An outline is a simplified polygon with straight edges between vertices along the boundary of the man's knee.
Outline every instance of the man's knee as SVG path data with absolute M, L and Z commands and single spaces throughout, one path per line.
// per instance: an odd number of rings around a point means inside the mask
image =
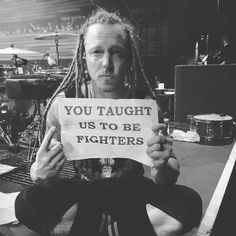
M 20 192 L 18 196 L 16 197 L 15 204 L 15 213 L 16 217 L 20 223 L 21 223 L 25 224 L 28 218 L 29 219 L 33 220 L 35 214 L 32 214 L 32 206 L 31 205 L 28 200 L 26 195 L 27 191 L 25 188 L 24 190 Z M 32 215 L 32 218 L 31 216 Z
M 184 208 L 186 210 L 184 218 L 183 216 L 181 221 L 184 225 L 183 233 L 190 231 L 195 227 L 198 227 L 200 223 L 202 215 L 202 200 L 199 194 L 194 190 L 190 188 L 182 186 L 180 186 L 183 190 L 185 195 L 184 202 L 185 203 Z
M 181 234 L 183 227 L 183 226 L 180 222 L 176 221 L 172 221 L 170 222 L 165 222 L 165 224 L 163 224 L 158 227 L 157 226 L 156 232 L 158 236 L 174 236 L 181 235 Z
M 44 235 L 49 235 L 50 230 L 52 229 L 52 225 L 55 225 L 56 223 L 52 216 L 45 214 L 45 212 L 41 209 L 40 208 L 35 206 L 31 203 L 27 197 L 27 189 L 24 189 L 24 190 L 20 192 L 15 201 L 15 214 L 18 221 L 26 226 L 30 229 L 36 232 L 40 233 Z
M 149 219 L 154 229 L 154 230 L 158 236 L 167 236 L 180 235 L 183 229 L 183 225 L 177 220 L 167 214 L 159 209 L 154 207 L 149 204 L 147 206 L 147 211 Z

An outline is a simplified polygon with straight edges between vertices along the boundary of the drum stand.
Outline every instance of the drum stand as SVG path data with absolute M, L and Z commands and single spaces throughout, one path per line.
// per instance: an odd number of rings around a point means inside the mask
M 12 133 L 10 136 L 8 135 L 10 130 L 10 123 L 9 119 L 10 119 L 9 111 L 7 105 L 5 108 L 4 106 L 0 104 L 0 138 L 2 138 L 8 146 L 9 149 L 15 152 L 18 150 L 18 146 L 12 142 Z
M 5 132 L 2 128 L 1 125 L 1 121 L 0 124 L 0 136 L 9 146 L 12 145 L 13 145 L 13 144 L 10 138 Z
M 56 52 L 57 62 L 57 68 L 59 68 L 59 41 L 57 36 L 55 39 Z
M 35 158 L 35 152 L 39 145 L 38 138 L 40 134 L 40 128 L 39 128 L 42 116 L 41 109 L 46 106 L 46 99 L 51 97 L 52 94 L 56 88 L 59 84 L 59 80 L 50 80 L 48 76 L 37 74 L 29 74 L 25 75 L 12 76 L 6 79 L 6 90 L 8 98 L 19 100 L 33 100 L 35 104 L 35 108 L 34 113 L 31 118 L 27 124 L 28 125 L 23 131 L 16 139 L 16 142 L 20 145 L 18 146 L 28 147 L 29 151 L 28 152 L 28 160 L 31 161 Z
M 36 153 L 35 152 L 37 148 L 38 135 L 40 135 L 39 125 L 41 120 L 42 115 L 41 112 L 41 107 L 40 109 L 41 103 L 39 98 L 38 100 L 37 98 L 36 103 L 37 114 L 35 114 L 34 119 L 27 127 L 26 129 L 21 135 L 17 142 L 20 143 L 29 135 L 31 134 L 31 136 L 28 145 L 28 150 L 27 161 L 33 161 Z

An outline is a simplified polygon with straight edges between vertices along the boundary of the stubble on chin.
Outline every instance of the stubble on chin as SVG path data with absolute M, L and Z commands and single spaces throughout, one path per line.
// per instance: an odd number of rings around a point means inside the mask
M 113 80 L 115 79 L 104 79 L 100 81 L 99 80 L 96 84 L 96 82 L 92 82 L 92 84 L 94 88 L 104 92 L 111 92 L 116 90 L 118 90 L 116 89 L 120 87 L 120 84 Z
M 93 90 L 94 94 L 96 94 L 100 97 L 101 95 L 105 97 L 110 97 L 111 94 L 115 95 L 116 98 L 118 93 L 119 94 L 122 93 L 122 92 L 125 88 L 123 83 L 117 83 L 117 84 L 107 81 L 103 83 L 98 83 L 92 82 Z

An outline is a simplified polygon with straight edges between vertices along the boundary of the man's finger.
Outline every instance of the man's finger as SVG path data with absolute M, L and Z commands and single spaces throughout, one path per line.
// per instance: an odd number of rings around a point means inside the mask
M 159 123 L 152 126 L 152 131 L 157 132 L 160 130 L 162 130 L 166 128 L 166 125 L 163 123 Z
M 171 150 L 166 150 L 164 151 L 154 151 L 148 154 L 150 158 L 152 158 L 154 160 L 158 160 L 162 159 L 167 160 L 169 159 Z
M 52 138 L 51 142 L 50 143 L 49 149 L 51 149 L 56 145 L 60 143 L 62 143 L 57 140 L 58 139 Z
M 43 140 L 40 148 L 47 150 L 48 150 L 51 142 L 52 138 L 54 135 L 57 129 L 55 126 L 52 126 L 48 131 L 44 137 L 44 138 Z
M 156 143 L 152 145 L 146 149 L 146 153 L 149 154 L 154 151 L 159 151 L 161 149 L 162 145 L 160 143 Z
M 151 138 L 147 141 L 147 145 L 148 147 L 156 143 L 160 143 L 161 144 L 166 143 L 166 137 L 161 135 L 155 135 L 155 136 Z
M 58 143 L 60 144 L 57 144 L 52 148 L 51 149 L 48 153 L 50 154 L 50 159 L 49 157 L 48 162 L 51 162 L 55 157 L 57 155 L 62 152 L 63 153 L 64 153 L 62 148 L 62 144 Z
M 65 156 L 63 152 L 58 153 L 51 161 L 50 164 L 51 166 L 55 166 L 62 162 L 64 163 L 66 160 Z
M 156 134 L 167 135 L 167 128 L 166 124 L 160 123 L 156 124 L 152 126 L 152 131 L 156 133 Z

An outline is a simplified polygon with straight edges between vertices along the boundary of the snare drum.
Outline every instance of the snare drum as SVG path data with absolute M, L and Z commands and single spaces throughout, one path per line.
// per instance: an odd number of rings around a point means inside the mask
M 192 123 L 192 128 L 199 134 L 201 143 L 216 144 L 224 143 L 228 143 L 232 142 L 233 138 L 234 129 L 235 123 L 232 117 L 227 115 L 213 114 L 202 114 L 204 115 L 199 115 L 193 116 Z

